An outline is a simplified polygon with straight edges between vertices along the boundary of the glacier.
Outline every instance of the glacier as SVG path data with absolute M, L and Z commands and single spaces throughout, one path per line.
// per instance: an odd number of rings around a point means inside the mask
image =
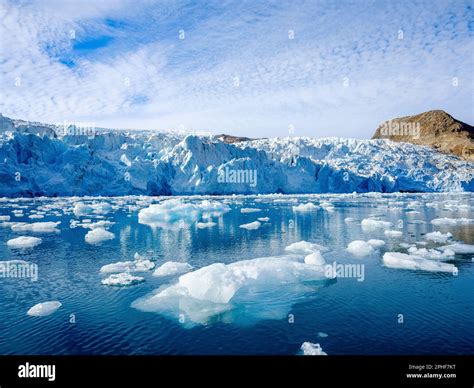
M 91 195 L 114 196 L 124 195 L 263 194 L 277 193 L 290 194 L 371 192 L 447 192 L 474 191 L 474 164 L 450 155 L 443 154 L 427 147 L 384 140 L 359 140 L 355 139 L 294 137 L 253 140 L 230 144 L 223 142 L 216 136 L 183 135 L 170 132 L 97 129 L 93 136 L 66 131 L 59 126 L 10 119 L 0 115 L 0 190 L 0 196 L 10 197 L 27 196 L 82 196 Z M 244 181 L 223 181 L 219 178 L 224 170 L 240 172 L 256 171 L 258 178 L 252 184 Z M 96 209 L 78 209 L 78 211 L 96 211 Z

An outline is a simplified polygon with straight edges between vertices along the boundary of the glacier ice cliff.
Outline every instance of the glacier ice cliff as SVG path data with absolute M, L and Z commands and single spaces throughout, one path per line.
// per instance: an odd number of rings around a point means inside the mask
M 278 138 L 251 140 L 230 144 L 222 141 L 216 136 L 180 135 L 166 132 L 111 130 L 99 130 L 91 136 L 62 130 L 57 126 L 14 120 L 0 116 L 0 196 L 4 196 L 139 195 L 294 193 L 411 192 L 474 191 L 474 164 L 451 155 L 443 154 L 427 147 L 384 140 L 364 140 L 333 138 L 316 139 L 304 137 Z M 243 178 L 253 176 L 254 180 L 228 179 L 232 175 Z

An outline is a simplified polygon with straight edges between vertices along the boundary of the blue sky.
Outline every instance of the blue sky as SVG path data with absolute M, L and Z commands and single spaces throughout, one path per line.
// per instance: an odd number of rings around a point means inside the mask
M 53 123 L 81 121 L 104 127 L 184 130 L 257 136 L 288 136 L 290 128 L 293 136 L 338 136 L 360 138 L 370 137 L 378 124 L 391 118 L 414 114 L 433 109 L 441 109 L 470 124 L 474 124 L 474 1 L 314 1 L 148 1 L 108 0 L 99 2 L 87 1 L 18 1 L 0 0 L 0 111 L 6 116 Z

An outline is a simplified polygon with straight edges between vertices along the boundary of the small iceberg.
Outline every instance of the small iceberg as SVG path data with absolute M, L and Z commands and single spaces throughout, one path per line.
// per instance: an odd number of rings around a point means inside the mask
M 11 239 L 7 241 L 7 245 L 8 247 L 16 249 L 33 248 L 42 243 L 42 239 L 40 238 L 26 236 L 22 236 L 17 238 Z
M 314 343 L 309 342 L 305 342 L 301 345 L 300 349 L 303 355 L 318 356 L 325 356 L 328 354 L 324 352 L 319 343 L 314 344 Z
M 137 284 L 145 281 L 146 280 L 142 277 L 134 276 L 127 272 L 123 272 L 125 273 L 113 274 L 108 277 L 109 278 L 103 279 L 101 283 L 104 285 L 120 287 L 125 286 L 129 286 Z
M 114 239 L 115 235 L 111 232 L 107 231 L 103 228 L 95 228 L 88 232 L 85 236 L 85 241 L 90 244 L 97 244 L 101 242 L 109 240 Z
M 190 271 L 194 268 L 190 264 L 186 263 L 170 261 L 165 263 L 159 267 L 154 271 L 153 276 L 158 277 L 172 276 L 185 273 Z
M 32 316 L 42 317 L 50 315 L 57 311 L 62 305 L 59 301 L 49 301 L 45 302 L 39 303 L 32 307 L 27 311 L 27 315 Z

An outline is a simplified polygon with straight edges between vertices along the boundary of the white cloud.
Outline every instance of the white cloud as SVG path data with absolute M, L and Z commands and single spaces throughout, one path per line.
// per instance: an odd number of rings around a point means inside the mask
M 172 2 L 153 5 L 143 2 L 108 1 L 104 2 L 68 2 L 62 7 L 55 1 L 26 3 L 20 6 L 3 0 L 0 9 L 1 60 L 0 65 L 0 111 L 7 116 L 47 122 L 80 121 L 95 122 L 98 126 L 148 128 L 184 128 L 256 136 L 287 136 L 289 124 L 294 126 L 296 135 L 366 137 L 372 134 L 377 124 L 389 118 L 443 108 L 459 119 L 472 122 L 474 50 L 472 12 L 460 2 L 420 3 L 415 5 L 407 1 L 392 4 L 299 2 L 295 5 L 290 3 L 229 3 L 225 6 L 214 3 L 198 7 L 182 2 Z M 91 35 L 109 35 L 117 38 L 110 46 L 89 55 L 75 55 L 69 35 L 72 29 L 81 37 Z M 72 68 L 58 61 L 53 54 L 72 56 L 75 64 Z M 123 21 L 126 27 L 112 27 L 106 22 L 111 19 Z M 179 40 L 179 29 L 185 29 L 186 39 Z M 294 39 L 289 39 L 288 30 L 294 30 Z M 21 85 L 15 86 L 16 77 L 21 77 Z M 453 86 L 453 77 L 458 77 L 458 86 Z

